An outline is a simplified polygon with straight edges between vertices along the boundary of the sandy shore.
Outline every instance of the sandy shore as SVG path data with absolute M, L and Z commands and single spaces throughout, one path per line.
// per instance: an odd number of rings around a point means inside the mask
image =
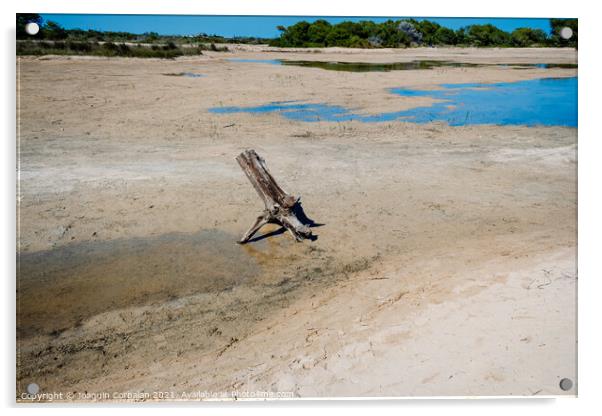
M 407 109 L 429 102 L 427 97 L 401 97 L 388 92 L 393 87 L 437 88 L 440 83 L 497 82 L 576 75 L 576 68 L 515 68 L 492 66 L 361 73 L 228 61 L 232 58 L 383 62 L 431 58 L 482 63 L 576 63 L 576 51 L 565 49 L 453 49 L 278 51 L 268 47 L 231 46 L 233 53 L 214 53 L 174 61 L 51 57 L 18 59 L 19 117 L 19 246 L 17 392 L 34 381 L 45 392 L 69 392 L 74 400 L 195 399 L 193 391 L 240 397 L 259 392 L 279 392 L 291 396 L 574 395 L 557 387 L 561 378 L 576 380 L 576 190 L 577 130 L 561 127 L 483 126 L 451 127 L 441 123 L 298 122 L 273 114 L 212 114 L 212 107 L 254 105 L 291 100 L 342 105 L 367 114 Z M 233 158 L 244 148 L 256 148 L 286 191 L 301 195 L 306 214 L 318 223 L 316 242 L 295 243 L 273 226 L 273 235 L 242 247 L 234 244 L 263 206 Z M 202 78 L 166 76 L 180 71 L 204 74 Z M 104 397 L 102 392 L 132 394 Z

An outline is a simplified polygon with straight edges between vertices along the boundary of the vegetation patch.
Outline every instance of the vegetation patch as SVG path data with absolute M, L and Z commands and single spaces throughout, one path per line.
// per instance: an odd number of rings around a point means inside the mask
M 269 45 L 280 47 L 318 47 L 389 48 L 444 45 L 457 46 L 492 47 L 529 47 L 533 46 L 546 47 L 577 47 L 577 19 L 551 19 L 552 31 L 548 34 L 541 29 L 519 28 L 511 32 L 504 31 L 491 24 L 472 25 L 455 30 L 442 26 L 437 23 L 427 20 L 406 19 L 402 20 L 391 20 L 381 23 L 366 20 L 358 22 L 345 21 L 334 25 L 325 20 L 321 19 L 311 23 L 303 21 L 287 27 L 279 26 L 280 37 L 271 41 Z M 559 35 L 562 27 L 570 27 L 574 35 L 569 39 L 564 39 Z
M 44 22 L 39 14 L 17 14 L 17 42 L 16 51 L 17 55 L 88 55 L 93 56 L 151 58 L 171 59 L 186 55 L 201 55 L 203 51 L 228 52 L 228 47 L 220 44 L 230 41 L 240 43 L 251 43 L 258 42 L 258 38 L 243 38 L 229 39 L 214 35 L 201 34 L 194 36 L 166 36 L 151 32 L 136 34 L 125 32 L 120 32 L 73 29 L 66 29 L 51 21 Z M 26 24 L 31 22 L 37 23 L 40 27 L 40 31 L 33 36 L 26 33 L 25 28 Z
M 417 46 L 524 47 L 577 47 L 578 37 L 578 19 L 551 19 L 551 32 L 547 33 L 540 29 L 518 28 L 511 32 L 504 31 L 491 24 L 471 25 L 454 30 L 428 20 L 405 19 L 399 20 L 390 20 L 380 23 L 367 20 L 358 22 L 346 21 L 336 24 L 320 19 L 311 23 L 302 21 L 288 27 L 278 26 L 280 36 L 273 39 L 250 37 L 238 37 L 230 38 L 202 33 L 193 36 L 175 35 L 160 35 L 155 32 L 135 33 L 73 29 L 66 29 L 51 21 L 44 22 L 39 14 L 17 14 L 17 55 L 43 55 L 47 54 L 68 55 L 117 56 L 169 59 L 185 55 L 200 55 L 203 51 L 228 52 L 228 47 L 224 43 L 267 44 L 277 47 L 300 47 L 401 48 Z M 35 35 L 27 35 L 25 25 L 31 21 L 40 25 L 40 31 Z M 569 40 L 561 37 L 561 29 L 568 27 L 573 31 Z

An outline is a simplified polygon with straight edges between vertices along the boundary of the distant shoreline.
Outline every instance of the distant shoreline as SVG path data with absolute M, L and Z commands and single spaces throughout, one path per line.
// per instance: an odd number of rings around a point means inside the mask
M 182 44 L 170 50 L 177 53 L 158 54 L 146 53 L 148 54 L 90 53 L 84 50 L 71 50 L 64 45 L 60 50 L 49 46 L 55 41 L 17 40 L 16 55 L 23 57 L 60 56 L 79 57 L 110 57 L 185 59 L 193 59 L 205 56 L 221 56 L 232 53 L 244 53 L 253 54 L 264 53 L 288 55 L 293 54 L 305 55 L 309 60 L 323 60 L 322 55 L 336 55 L 341 62 L 373 62 L 390 63 L 413 59 L 428 59 L 461 61 L 478 63 L 484 61 L 498 63 L 509 63 L 508 59 L 513 58 L 512 64 L 527 63 L 577 64 L 577 50 L 572 47 L 491 47 L 453 46 L 385 48 L 356 48 L 334 47 L 308 48 L 276 47 L 265 44 L 222 43 L 218 44 Z M 129 42 L 111 43 L 116 46 L 124 45 L 134 50 L 138 49 L 151 50 L 154 45 L 162 51 L 168 45 Z M 48 43 L 47 48 L 40 48 L 34 53 L 29 52 L 37 45 Z M 111 42 L 96 42 L 98 47 Z M 19 47 L 24 44 L 30 44 L 30 47 Z M 379 56 L 378 61 L 372 58 Z M 545 55 L 550 58 L 542 59 Z

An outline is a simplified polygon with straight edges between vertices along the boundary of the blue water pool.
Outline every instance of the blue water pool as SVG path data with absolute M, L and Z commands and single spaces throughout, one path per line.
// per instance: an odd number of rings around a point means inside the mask
M 227 60 L 231 62 L 250 63 L 258 63 L 276 65 L 280 65 L 282 64 L 282 60 L 278 59 L 256 59 L 234 58 L 230 58 Z
M 433 121 L 444 121 L 451 125 L 482 124 L 517 125 L 577 126 L 577 76 L 568 78 L 545 78 L 518 82 L 487 84 L 444 84 L 440 90 L 429 91 L 404 89 L 400 88 L 390 90 L 394 93 L 404 96 L 427 96 L 441 101 L 427 107 L 417 107 L 406 112 L 413 122 L 422 123 Z
M 568 78 L 545 78 L 525 81 L 489 84 L 442 84 L 435 90 L 425 90 L 394 88 L 390 92 L 406 97 L 429 97 L 437 100 L 431 105 L 412 108 L 408 110 L 370 115 L 359 114 L 346 107 L 324 104 L 307 103 L 296 101 L 274 102 L 264 105 L 248 107 L 218 107 L 210 109 L 210 112 L 221 114 L 242 112 L 256 114 L 276 112 L 289 119 L 308 122 L 323 121 L 333 121 L 338 122 L 354 120 L 362 122 L 381 122 L 398 120 L 419 123 L 441 121 L 453 126 L 472 125 L 478 124 L 566 126 L 577 127 L 577 76 Z

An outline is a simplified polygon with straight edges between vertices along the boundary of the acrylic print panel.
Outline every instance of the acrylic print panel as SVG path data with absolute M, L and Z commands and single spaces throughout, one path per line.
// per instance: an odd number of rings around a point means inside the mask
M 322 17 L 69 15 L 17 14 L 18 156 L 17 401 L 136 402 L 225 399 L 464 396 L 576 396 L 576 303 L 577 23 L 576 19 L 340 18 Z

